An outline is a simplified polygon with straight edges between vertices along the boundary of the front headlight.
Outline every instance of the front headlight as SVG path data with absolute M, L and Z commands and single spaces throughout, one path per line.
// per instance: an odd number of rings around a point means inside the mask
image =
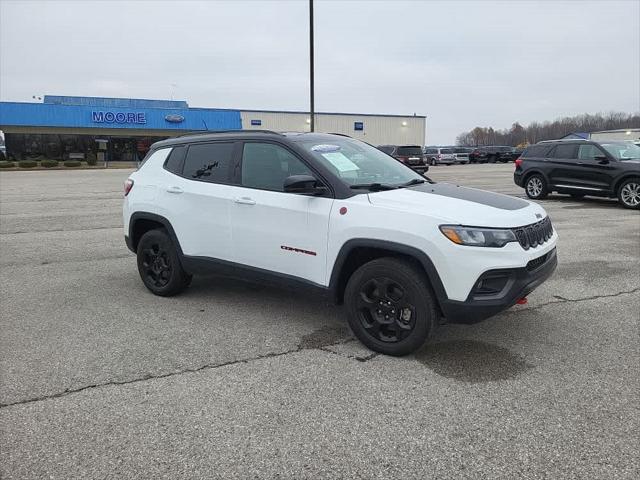
M 440 230 L 448 239 L 457 244 L 461 245 L 485 247 L 502 247 L 510 242 L 517 241 L 515 234 L 510 229 L 500 229 L 471 227 L 452 225 L 440 225 Z

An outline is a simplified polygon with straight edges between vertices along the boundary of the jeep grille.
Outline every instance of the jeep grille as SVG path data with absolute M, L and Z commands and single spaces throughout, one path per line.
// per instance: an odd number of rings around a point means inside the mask
M 530 248 L 534 248 L 547 242 L 553 236 L 553 229 L 551 221 L 548 216 L 546 218 L 538 222 L 525 226 L 512 229 L 521 246 L 526 250 Z

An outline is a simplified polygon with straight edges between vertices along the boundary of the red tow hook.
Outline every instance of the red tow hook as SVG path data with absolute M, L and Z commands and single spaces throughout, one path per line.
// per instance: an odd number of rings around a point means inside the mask
M 527 297 L 525 297 L 518 299 L 516 302 L 516 304 L 520 305 L 524 305 L 528 303 L 528 301 Z

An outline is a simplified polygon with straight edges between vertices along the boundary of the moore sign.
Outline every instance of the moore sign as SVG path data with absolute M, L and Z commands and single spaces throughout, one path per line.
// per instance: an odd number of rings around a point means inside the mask
M 92 111 L 92 123 L 107 123 L 130 124 L 147 124 L 145 112 L 124 112 L 102 111 Z

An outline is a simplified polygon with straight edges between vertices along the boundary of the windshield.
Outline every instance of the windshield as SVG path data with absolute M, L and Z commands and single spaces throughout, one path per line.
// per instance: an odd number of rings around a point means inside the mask
M 640 148 L 632 143 L 622 142 L 618 143 L 601 144 L 602 147 L 615 158 L 621 161 L 635 159 L 640 159 Z
M 354 139 L 336 137 L 323 141 L 301 141 L 300 145 L 337 176 L 348 185 L 355 185 L 377 183 L 397 186 L 409 182 L 414 179 L 425 180 L 422 176 L 405 166 L 397 160 L 374 147 Z

